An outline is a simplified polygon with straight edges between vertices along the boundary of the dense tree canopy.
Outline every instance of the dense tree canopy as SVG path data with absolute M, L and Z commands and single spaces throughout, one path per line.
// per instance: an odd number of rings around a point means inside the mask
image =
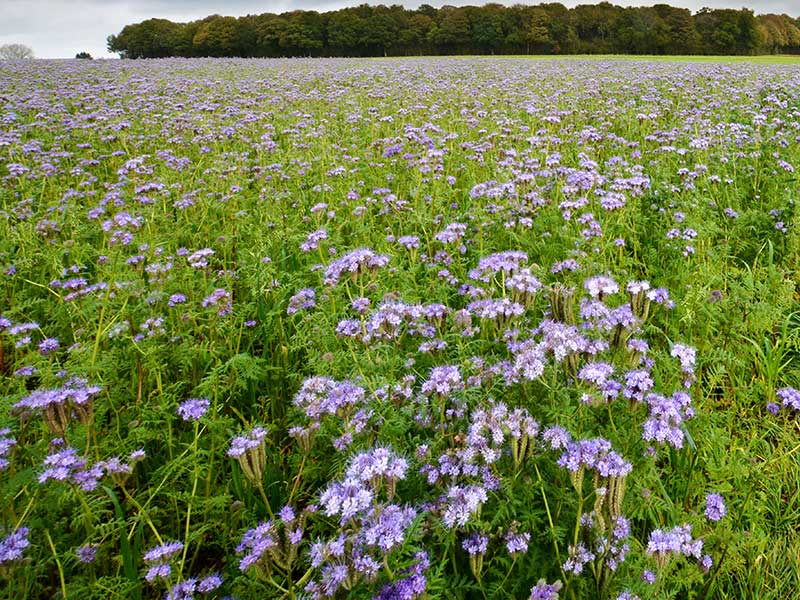
M 800 53 L 800 19 L 785 15 L 754 15 L 750 9 L 702 9 L 694 15 L 690 10 L 659 4 L 649 7 L 625 8 L 605 2 L 568 9 L 560 3 L 506 6 L 495 3 L 478 6 L 434 8 L 426 4 L 413 11 L 398 5 L 360 6 L 322 13 L 298 10 L 278 15 L 269 13 L 236 17 L 215 15 L 189 23 L 175 23 L 159 18 L 125 26 L 121 32 L 108 38 L 108 49 L 128 58 L 153 58 L 169 56 L 232 56 L 255 57 L 300 56 L 366 56 L 432 54 L 565 54 L 569 53 L 682 54 L 713 54 Z

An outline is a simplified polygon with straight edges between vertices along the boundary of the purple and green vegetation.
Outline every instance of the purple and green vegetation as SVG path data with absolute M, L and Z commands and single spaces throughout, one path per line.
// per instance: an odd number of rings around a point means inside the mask
M 0 64 L 0 375 L 0 589 L 4 598 L 166 599 L 212 598 L 516 598 L 549 599 L 796 598 L 800 583 L 800 466 L 797 461 L 800 401 L 799 243 L 800 67 L 621 61 L 441 60 L 164 60 L 156 61 L 43 61 Z
M 735 8 L 690 10 L 659 3 L 652 6 L 624 7 L 603 2 L 568 8 L 559 3 L 505 6 L 497 3 L 473 6 L 435 8 L 425 4 L 414 10 L 396 4 L 371 6 L 367 4 L 330 11 L 296 10 L 279 14 L 266 13 L 239 17 L 214 15 L 184 24 L 156 18 L 125 26 L 119 33 L 108 37 L 108 50 L 127 58 L 198 57 L 398 56 L 480 54 L 564 54 L 715 55 L 800 54 L 800 14 L 758 14 L 731 1 Z

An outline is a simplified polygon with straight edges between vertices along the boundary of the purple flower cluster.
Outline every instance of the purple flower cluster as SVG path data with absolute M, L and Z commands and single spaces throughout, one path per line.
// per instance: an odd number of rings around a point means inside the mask
M 397 243 L 402 246 L 409 250 L 416 249 L 420 247 L 420 239 L 418 236 L 414 236 L 406 235 L 407 236 L 402 236 L 397 239 Z
M 320 504 L 328 516 L 339 516 L 342 525 L 355 517 L 364 518 L 371 507 L 379 492 L 385 485 L 389 499 L 391 500 L 398 481 L 404 479 L 408 466 L 406 461 L 385 448 L 376 448 L 354 456 L 345 472 L 345 480 L 331 482 L 320 497 Z
M 386 447 L 376 447 L 368 451 L 357 454 L 352 458 L 349 466 L 345 472 L 345 480 L 355 480 L 365 483 L 371 483 L 373 489 L 377 490 L 383 481 L 390 485 L 405 478 L 409 463 L 402 457 L 398 456 Z
M 184 544 L 178 541 L 158 545 L 144 554 L 143 559 L 148 568 L 145 579 L 151 583 L 157 579 L 168 579 L 172 572 L 170 562 L 174 556 L 184 549 Z
M 168 302 L 168 306 L 171 308 L 184 303 L 188 300 L 185 294 L 179 293 L 175 293 L 170 296 Z
M 249 481 L 256 485 L 260 485 L 266 463 L 266 437 L 268 432 L 266 428 L 257 425 L 243 435 L 234 437 L 226 454 L 237 460 Z
M 44 461 L 45 470 L 39 475 L 38 480 L 41 485 L 50 480 L 73 483 L 79 486 L 85 491 L 93 491 L 99 486 L 99 482 L 104 474 L 103 463 L 98 463 L 91 465 L 84 459 L 79 456 L 76 449 L 70 447 L 55 452 L 47 456 Z
M 341 418 L 352 413 L 355 407 L 366 402 L 366 393 L 363 388 L 349 381 L 338 381 L 325 377 L 312 377 L 303 381 L 300 388 L 294 397 L 293 404 L 302 410 L 306 417 L 315 421 L 319 421 L 326 415 L 335 415 Z
M 467 228 L 465 224 L 454 222 L 447 225 L 445 229 L 435 234 L 433 239 L 443 244 L 451 244 L 457 242 L 463 238 L 466 233 Z
M 478 263 L 477 267 L 468 272 L 468 276 L 472 279 L 488 283 L 492 277 L 499 274 L 510 275 L 521 268 L 524 263 L 528 261 L 528 256 L 525 252 L 519 251 L 506 251 L 497 253 L 481 258 Z
M 177 413 L 184 421 L 197 421 L 205 414 L 210 406 L 210 400 L 206 398 L 193 398 L 185 401 L 178 406 Z
M 513 556 L 527 552 L 531 536 L 529 532 L 518 533 L 512 530 L 509 530 L 504 537 L 506 544 L 506 548 L 509 554 Z
M 783 406 L 800 412 L 800 391 L 791 387 L 785 387 L 777 390 L 776 395 L 781 401 Z
M 525 311 L 524 306 L 507 298 L 485 298 L 471 302 L 467 306 L 467 310 L 474 316 L 478 318 L 496 322 L 501 325 L 506 323 L 509 319 L 523 315 Z
M 320 229 L 308 234 L 305 241 L 299 247 L 302 252 L 307 253 L 317 249 L 321 241 L 328 239 L 328 232 L 324 229 Z
M 208 308 L 217 309 L 217 316 L 226 316 L 232 312 L 232 294 L 223 288 L 217 288 L 200 302 L 203 308 Z
M 40 342 L 38 346 L 40 354 L 44 356 L 47 356 L 57 351 L 60 347 L 60 341 L 56 338 L 46 338 Z
M 534 276 L 528 268 L 518 270 L 506 279 L 505 286 L 512 294 L 512 299 L 526 306 L 530 306 L 537 294 L 544 286 L 539 279 Z
M 577 545 L 569 545 L 569 555 L 562 567 L 565 572 L 575 575 L 579 575 L 583 572 L 584 566 L 595 559 L 596 555 L 589 550 L 582 542 L 578 542 Z
M 612 525 L 611 533 L 608 537 L 603 535 L 599 536 L 596 541 L 596 551 L 599 556 L 603 556 L 605 560 L 605 564 L 611 571 L 615 571 L 625 559 L 630 547 L 628 541 L 631 531 L 630 522 L 625 516 L 619 516 L 614 519 Z
M 390 503 L 396 481 L 405 477 L 406 462 L 384 448 L 376 448 L 353 458 L 348 466 L 343 480 L 331 482 L 320 496 L 320 506 L 327 516 L 339 517 L 340 533 L 327 541 L 318 541 L 311 546 L 311 566 L 319 570 L 319 579 L 309 583 L 305 590 L 315 598 L 332 596 L 341 588 L 350 586 L 361 579 L 373 580 L 381 568 L 380 560 L 393 550 L 403 545 L 407 534 L 417 515 L 415 508 Z M 384 488 L 388 502 L 380 499 Z
M 711 493 L 706 496 L 706 506 L 704 514 L 708 520 L 716 522 L 721 520 L 726 514 L 726 506 L 723 497 L 717 493 Z
M 684 387 L 689 388 L 695 379 L 696 353 L 695 348 L 684 344 L 677 343 L 672 346 L 671 355 L 679 360 L 681 365 L 681 370 L 684 376 Z
M 325 268 L 324 275 L 324 284 L 332 287 L 337 285 L 344 276 L 349 275 L 355 278 L 360 274 L 366 272 L 373 272 L 388 265 L 389 261 L 388 256 L 378 254 L 367 248 L 360 248 L 351 251 L 339 258 L 333 261 Z
M 504 403 L 491 402 L 488 409 L 478 408 L 473 413 L 467 436 L 467 450 L 462 456 L 468 460 L 479 455 L 485 463 L 491 464 L 502 458 L 504 445 L 508 441 L 511 455 L 515 465 L 520 463 L 533 454 L 536 446 L 536 439 L 539 433 L 539 423 L 533 419 L 526 409 L 518 408 L 510 411 Z
M 442 397 L 447 397 L 453 393 L 464 389 L 464 385 L 459 368 L 453 365 L 436 366 L 432 369 L 428 379 L 421 385 L 421 392 L 425 395 L 436 395 Z
M 624 460 L 621 455 L 612 450 L 611 443 L 602 438 L 594 438 L 575 442 L 570 440 L 566 445 L 565 451 L 557 461 L 559 466 L 573 472 L 577 472 L 581 469 L 586 469 L 594 471 L 602 477 L 625 477 L 632 471 L 632 464 Z
M 545 354 L 546 348 L 543 343 L 536 343 L 535 340 L 528 340 L 514 348 L 515 352 L 514 367 L 516 374 L 524 379 L 532 381 L 538 379 L 544 372 L 547 363 L 547 359 Z
M 290 298 L 287 310 L 287 314 L 291 315 L 303 310 L 312 308 L 316 306 L 316 293 L 314 289 L 310 288 L 304 288 L 300 290 Z
M 538 581 L 536 585 L 531 590 L 529 600 L 559 600 L 559 592 L 562 587 L 561 581 L 557 581 L 551 584 L 546 583 L 543 579 Z
M 561 362 L 571 355 L 575 355 L 587 351 L 591 348 L 589 339 L 582 335 L 576 326 L 546 319 L 539 324 L 538 331 L 542 336 L 541 346 L 544 351 L 552 354 L 556 362 Z
M 20 527 L 0 541 L 0 566 L 5 566 L 9 564 L 22 559 L 24 550 L 30 546 L 28 538 L 30 530 L 26 527 Z
M 88 385 L 88 381 L 81 378 L 69 378 L 62 387 L 53 389 L 42 389 L 36 390 L 23 398 L 14 405 L 14 409 L 26 409 L 37 412 L 45 410 L 58 404 L 68 410 L 73 410 L 77 407 L 86 407 L 94 397 L 102 391 L 101 387 Z
M 363 342 L 368 343 L 374 340 L 396 340 L 404 333 L 411 336 L 419 336 L 430 339 L 436 335 L 437 327 L 441 327 L 450 311 L 447 307 L 441 304 L 408 304 L 401 302 L 383 302 L 370 315 L 364 325 L 364 331 Z
M 244 571 L 264 559 L 265 555 L 273 548 L 278 547 L 277 530 L 276 525 L 271 521 L 267 521 L 250 530 L 246 531 L 236 549 L 237 554 L 245 553 L 239 564 L 239 570 Z
M 259 426 L 252 429 L 244 435 L 235 437 L 231 442 L 230 448 L 227 452 L 228 456 L 237 458 L 249 451 L 258 448 L 264 441 L 267 434 L 267 429 Z
M 463 549 L 471 556 L 484 554 L 488 547 L 489 537 L 480 533 L 474 533 L 463 540 L 462 545 Z
M 222 585 L 222 580 L 221 576 L 215 573 L 199 579 L 192 577 L 176 584 L 165 594 L 164 600 L 193 600 L 197 593 L 205 595 L 212 593 Z
M 605 276 L 597 276 L 588 278 L 584 282 L 584 287 L 589 294 L 593 299 L 601 301 L 607 296 L 615 294 L 619 291 L 619 286 L 612 278 Z
M 243 555 L 239 563 L 239 569 L 243 572 L 254 566 L 259 570 L 268 573 L 271 565 L 275 564 L 285 570 L 289 569 L 297 554 L 297 550 L 303 539 L 303 524 L 308 513 L 304 511 L 298 518 L 291 507 L 286 505 L 279 512 L 279 518 L 261 523 L 256 527 L 245 532 L 236 550 L 237 554 Z
M 442 521 L 448 529 L 461 528 L 465 527 L 472 517 L 477 517 L 484 503 L 488 502 L 487 488 L 477 484 L 470 485 L 450 485 L 443 502 Z
M 646 394 L 645 401 L 648 407 L 648 416 L 643 425 L 643 439 L 649 441 L 655 441 L 661 444 L 666 443 L 677 449 L 682 448 L 685 439 L 684 426 L 685 421 L 693 417 L 695 413 L 692 406 L 691 397 L 685 392 L 679 391 L 668 397 L 652 393 Z
M 96 560 L 97 550 L 97 546 L 89 544 L 82 546 L 77 548 L 75 552 L 77 560 L 81 563 L 86 564 L 92 563 Z
M 9 466 L 9 462 L 8 458 L 12 450 L 17 444 L 16 439 L 11 436 L 11 430 L 8 428 L 2 428 L 0 431 L 0 471 L 4 471 Z
M 187 263 L 192 267 L 196 269 L 203 269 L 209 266 L 208 258 L 215 254 L 214 250 L 210 248 L 206 248 L 195 251 L 186 257 Z
M 399 579 L 393 583 L 385 586 L 372 600 L 415 600 L 422 597 L 427 590 L 427 581 L 425 574 L 430 565 L 427 553 L 420 552 L 415 555 L 415 564 L 406 571 L 406 576 Z
M 655 556 L 662 566 L 670 555 L 682 555 L 688 557 L 694 557 L 700 561 L 703 547 L 703 540 L 693 538 L 691 533 L 692 529 L 691 525 L 686 524 L 667 531 L 657 529 L 651 532 L 646 550 L 647 554 Z

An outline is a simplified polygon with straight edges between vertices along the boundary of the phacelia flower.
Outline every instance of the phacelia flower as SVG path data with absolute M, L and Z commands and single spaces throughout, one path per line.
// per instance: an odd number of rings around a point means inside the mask
M 706 502 L 705 515 L 708 520 L 716 522 L 720 520 L 726 515 L 726 506 L 723 497 L 717 493 L 711 493 L 706 496 Z
M 185 401 L 178 406 L 177 413 L 184 421 L 197 421 L 206 413 L 210 405 L 210 400 L 203 398 L 196 398 Z

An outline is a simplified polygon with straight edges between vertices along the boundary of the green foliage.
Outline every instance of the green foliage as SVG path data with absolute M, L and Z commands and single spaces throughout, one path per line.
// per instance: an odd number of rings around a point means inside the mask
M 508 7 L 494 3 L 481 6 L 406 9 L 398 5 L 366 5 L 321 13 L 299 10 L 278 14 L 266 13 L 235 18 L 216 15 L 185 24 L 153 19 L 126 26 L 119 34 L 108 37 L 108 50 L 126 58 L 149 58 L 167 56 L 238 56 L 242 57 L 287 56 L 367 56 L 443 54 L 610 54 L 663 55 L 707 54 L 722 55 L 749 55 L 759 53 L 800 53 L 800 26 L 789 15 L 755 15 L 749 9 L 702 9 L 693 15 L 690 10 L 661 4 L 650 7 L 623 8 L 605 2 L 594 5 L 585 4 L 569 9 L 558 3 Z

